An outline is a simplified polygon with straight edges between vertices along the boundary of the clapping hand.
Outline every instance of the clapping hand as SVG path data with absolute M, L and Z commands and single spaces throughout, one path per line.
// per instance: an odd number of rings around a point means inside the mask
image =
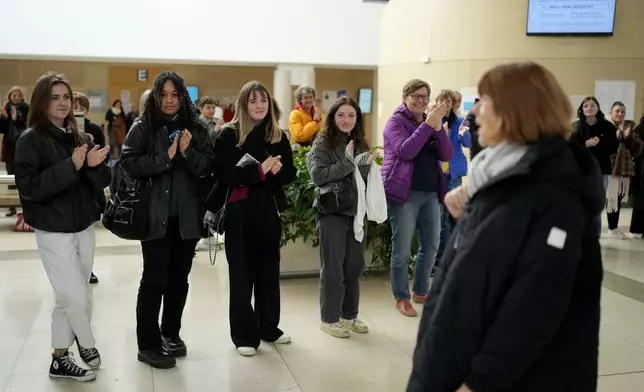
M 459 135 L 462 137 L 465 133 L 469 131 L 469 122 L 465 120 L 463 120 L 459 128 Z
M 592 147 L 596 146 L 599 142 L 599 138 L 598 137 L 594 137 L 589 139 L 585 142 L 585 143 L 587 147 Z
M 261 165 L 263 173 L 266 174 L 270 171 L 274 174 L 276 174 L 281 169 L 282 165 L 280 161 L 281 157 L 282 156 L 275 156 L 277 157 L 269 156 Z M 274 169 L 276 165 L 277 167 L 278 168 Z
M 462 185 L 449 192 L 445 197 L 444 203 L 452 217 L 457 219 L 462 215 L 469 200 L 469 197 L 467 191 L 467 185 Z
M 352 162 L 353 162 L 354 157 L 355 143 L 352 139 L 347 145 L 345 149 L 345 157 Z
M 430 126 L 438 133 L 441 129 L 441 122 L 444 117 L 447 113 L 448 109 L 445 103 L 443 102 L 431 108 L 431 109 L 427 117 L 425 122 Z
M 182 130 L 182 135 L 180 141 L 180 152 L 183 153 L 190 147 L 191 140 L 192 136 L 190 132 L 186 129 Z
M 108 146 L 101 148 L 96 144 L 87 154 L 87 163 L 89 167 L 93 167 L 97 166 L 103 162 L 109 153 L 110 147 Z
M 75 148 L 72 153 L 71 159 L 74 166 L 77 171 L 79 171 L 82 167 L 85 161 L 87 155 L 87 151 L 88 147 L 87 144 L 84 144 L 80 146 Z
M 178 146 L 179 136 L 177 136 L 179 135 L 175 136 L 173 143 L 171 145 L 168 150 L 168 153 L 170 160 L 173 160 L 176 154 Z

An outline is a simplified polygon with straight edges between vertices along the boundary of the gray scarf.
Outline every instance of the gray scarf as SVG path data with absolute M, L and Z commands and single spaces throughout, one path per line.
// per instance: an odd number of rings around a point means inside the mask
M 502 142 L 494 146 L 489 147 L 481 151 L 474 159 L 471 163 L 470 169 L 468 173 L 468 195 L 470 198 L 477 192 L 500 174 L 511 168 L 518 163 L 528 150 L 527 146 L 519 144 L 506 142 Z

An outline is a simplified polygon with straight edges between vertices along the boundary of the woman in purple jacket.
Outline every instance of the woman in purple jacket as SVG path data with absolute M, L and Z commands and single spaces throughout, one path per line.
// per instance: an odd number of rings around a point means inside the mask
M 388 205 L 388 212 L 392 233 L 391 284 L 397 308 L 404 316 L 416 316 L 417 312 L 411 304 L 410 299 L 419 304 L 426 302 L 429 289 L 429 274 L 438 248 L 440 232 L 440 210 L 439 203 L 444 197 L 446 186 L 440 165 L 441 161 L 449 162 L 453 155 L 453 149 L 449 139 L 441 125 L 441 121 L 450 109 L 443 103 L 436 106 L 426 115 L 431 91 L 430 86 L 422 80 L 415 79 L 408 82 L 403 89 L 403 103 L 397 108 L 389 119 L 384 130 L 384 162 L 382 168 L 382 174 Z M 419 233 L 419 246 L 414 273 L 413 296 L 410 296 L 408 273 L 412 239 L 417 229 Z

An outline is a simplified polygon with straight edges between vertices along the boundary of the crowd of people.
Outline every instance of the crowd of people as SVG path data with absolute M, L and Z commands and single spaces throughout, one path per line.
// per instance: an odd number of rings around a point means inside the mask
M 203 97 L 194 105 L 179 74 L 163 71 L 144 94 L 136 117 L 128 119 L 119 100 L 107 111 L 108 142 L 89 119 L 80 127 L 73 112 L 90 110 L 88 98 L 74 91 L 66 77 L 49 71 L 38 79 L 28 106 L 23 91 L 13 88 L 2 111 L 3 157 L 15 178 L 26 222 L 34 228 L 40 257 L 57 299 L 52 318 L 52 349 L 50 377 L 87 381 L 95 379 L 102 360 L 92 332 L 90 290 L 95 244 L 94 224 L 106 210 L 104 190 L 118 174 L 139 181 L 145 213 L 139 223 L 143 266 L 136 307 L 138 360 L 160 370 L 176 366 L 176 359 L 189 353 L 180 335 L 182 316 L 189 290 L 189 276 L 198 244 L 220 229 L 224 232 L 230 284 L 229 313 L 231 340 L 240 356 L 253 356 L 262 341 L 288 345 L 292 338 L 280 328 L 280 264 L 281 214 L 289 207 L 283 188 L 294 180 L 293 147 L 311 146 L 305 164 L 315 188 L 316 229 L 320 240 L 320 330 L 339 339 L 369 332 L 369 326 L 359 318 L 360 296 L 359 280 L 364 270 L 365 239 L 354 228 L 360 205 L 356 178 L 368 182 L 377 155 L 384 157 L 381 169 L 391 235 L 390 281 L 395 307 L 404 317 L 418 316 L 414 303 L 424 306 L 408 391 L 592 391 L 596 386 L 601 281 L 603 273 L 599 240 L 602 210 L 607 209 L 610 236 L 628 238 L 617 229 L 621 204 L 632 193 L 635 200 L 629 238 L 641 238 L 644 221 L 644 194 L 641 157 L 644 125 L 624 120 L 625 106 L 617 101 L 606 118 L 594 97 L 587 97 L 577 111 L 578 119 L 571 127 L 572 105 L 554 76 L 542 66 L 531 62 L 500 65 L 487 72 L 478 83 L 479 97 L 470 113 L 461 114 L 462 97 L 457 91 L 441 90 L 433 99 L 430 84 L 415 78 L 402 87 L 401 102 L 385 123 L 383 150 L 376 150 L 365 137 L 363 114 L 354 99 L 341 96 L 325 113 L 313 87 L 303 86 L 295 91 L 296 105 L 289 115 L 289 130 L 279 129 L 280 109 L 262 82 L 250 81 L 241 88 L 232 119 L 223 119 L 215 97 Z M 204 214 L 217 213 L 222 227 L 204 227 Z M 411 285 L 409 277 L 413 238 L 419 238 Z M 84 367 L 79 366 L 68 349 L 76 343 Z

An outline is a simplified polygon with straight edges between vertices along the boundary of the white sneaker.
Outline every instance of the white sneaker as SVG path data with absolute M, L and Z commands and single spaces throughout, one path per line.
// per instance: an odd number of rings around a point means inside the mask
M 198 251 L 203 251 L 208 250 L 208 238 L 201 238 L 197 244 L 196 249 Z
M 347 338 L 351 336 L 350 331 L 338 322 L 334 323 L 330 323 L 322 322 L 320 326 L 320 330 L 332 336 L 340 338 Z
M 239 354 L 242 356 L 255 356 L 257 352 L 257 351 L 255 348 L 251 347 L 238 347 L 237 350 L 238 354 Z
M 609 237 L 611 238 L 624 240 L 628 238 L 627 237 L 621 230 L 617 229 L 612 229 L 614 230 L 609 230 Z
M 283 334 L 273 343 L 280 344 L 287 344 L 292 342 L 291 336 L 284 334 Z
M 340 318 L 340 324 L 347 329 L 356 333 L 358 333 L 363 334 L 368 332 L 369 330 L 367 325 L 362 321 L 357 318 L 350 320 Z
M 630 237 L 633 239 L 642 239 L 644 235 L 635 233 L 630 233 Z

